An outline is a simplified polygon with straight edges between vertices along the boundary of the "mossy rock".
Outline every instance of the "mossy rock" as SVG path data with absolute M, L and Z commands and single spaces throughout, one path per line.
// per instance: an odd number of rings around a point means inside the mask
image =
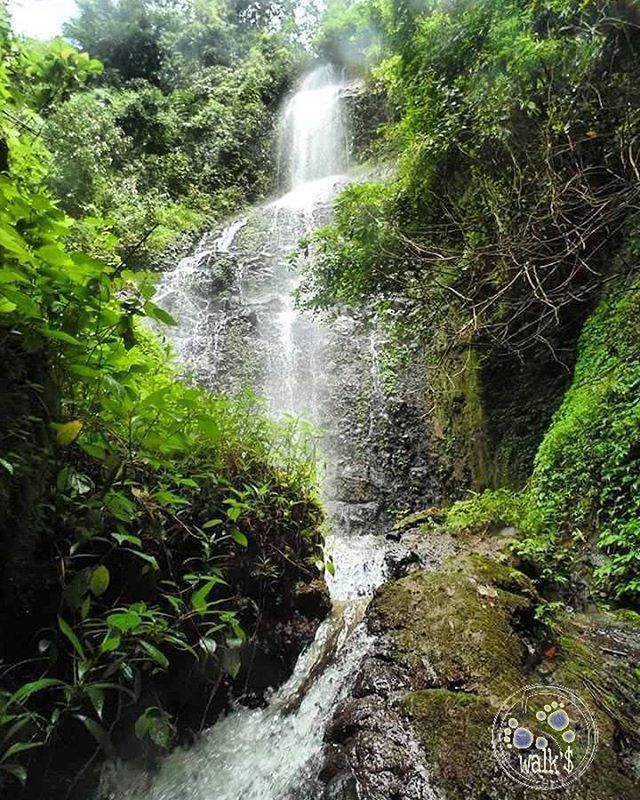
M 429 689 L 406 694 L 401 705 L 411 722 L 412 726 L 432 765 L 436 786 L 444 791 L 447 800 L 532 800 L 541 796 L 539 792 L 526 789 L 504 773 L 493 756 L 491 733 L 493 721 L 496 710 L 488 699 L 477 695 L 438 689 Z M 622 773 L 608 736 L 600 727 L 601 737 L 599 747 L 593 763 L 582 779 L 551 793 L 558 800 L 639 800 L 640 787 Z
M 400 709 L 407 715 L 433 771 L 435 785 L 450 800 L 532 800 L 541 794 L 523 787 L 503 772 L 493 755 L 491 734 L 494 718 L 503 702 L 513 693 L 529 685 L 548 684 L 560 685 L 582 696 L 594 715 L 600 736 L 594 761 L 581 780 L 553 793 L 555 797 L 572 800 L 640 800 L 640 786 L 634 782 L 628 763 L 623 762 L 621 742 L 637 741 L 640 712 L 640 692 L 634 670 L 627 664 L 611 664 L 590 635 L 600 630 L 603 620 L 570 616 L 558 619 L 554 637 L 533 619 L 538 596 L 531 581 L 505 561 L 476 553 L 449 560 L 447 572 L 415 572 L 381 588 L 368 611 L 373 629 L 388 635 L 391 658 L 412 676 L 414 689 L 400 701 Z M 614 616 L 608 615 L 606 622 L 615 625 Z
M 434 670 L 440 685 L 489 695 L 498 699 L 506 696 L 519 685 L 526 648 L 513 630 L 513 617 L 531 614 L 531 600 L 485 583 L 466 573 L 434 573 L 416 572 L 400 580 L 386 585 L 373 601 L 371 613 L 375 625 L 391 632 L 393 646 L 399 659 L 410 666 L 417 666 L 427 661 Z
M 431 507 L 426 509 L 404 515 L 398 520 L 394 526 L 394 530 L 403 530 L 423 525 L 427 526 L 444 521 L 446 514 L 444 510 L 437 507 Z
M 535 602 L 539 601 L 539 595 L 531 578 L 512 566 L 508 561 L 499 554 L 496 558 L 480 553 L 470 553 L 461 560 L 455 561 L 455 566 L 482 581 L 509 592 L 522 595 Z
M 495 710 L 489 700 L 477 695 L 450 691 L 442 689 L 429 689 L 407 694 L 402 702 L 402 708 L 409 718 L 421 744 L 428 755 L 433 767 L 436 786 L 443 790 L 447 800 L 482 800 L 498 797 L 502 800 L 526 797 L 525 791 L 502 772 L 492 754 L 491 730 Z

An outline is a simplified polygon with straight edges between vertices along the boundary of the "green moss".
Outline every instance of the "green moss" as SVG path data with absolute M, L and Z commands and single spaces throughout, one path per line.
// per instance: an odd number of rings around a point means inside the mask
M 447 514 L 447 526 L 454 530 L 488 530 L 504 525 L 513 525 L 522 530 L 523 535 L 516 545 L 517 554 L 534 565 L 543 577 L 562 584 L 575 569 L 585 570 L 582 565 L 586 543 L 595 539 L 608 558 L 595 571 L 596 583 L 618 597 L 633 600 L 640 592 L 640 445 L 640 406 L 637 402 L 637 389 L 640 384 L 640 351 L 636 345 L 640 334 L 640 297 L 637 292 L 626 292 L 604 299 L 589 319 L 581 337 L 573 381 L 538 450 L 532 475 L 525 490 L 517 495 L 504 489 L 489 491 L 454 504 Z
M 423 525 L 428 526 L 434 523 L 442 522 L 445 517 L 445 512 L 441 509 L 433 507 L 412 513 L 401 515 L 394 527 L 395 530 L 401 530 L 415 527 Z
M 613 615 L 615 619 L 630 626 L 636 627 L 640 627 L 640 613 L 637 612 L 630 609 L 619 609 L 613 612 Z
M 580 694 L 595 715 L 600 735 L 599 749 L 588 779 L 581 782 L 577 794 L 566 794 L 572 800 L 610 800 L 635 797 L 633 785 L 619 759 L 619 740 L 633 740 L 640 711 L 640 695 L 635 672 L 629 665 L 612 663 L 605 656 L 607 633 L 620 626 L 614 615 L 602 613 L 595 616 L 558 615 L 554 644 L 551 648 L 547 631 L 534 621 L 535 609 L 541 600 L 532 581 L 512 565 L 503 554 L 471 552 L 448 559 L 442 572 L 416 572 L 385 585 L 371 603 L 370 613 L 374 627 L 388 635 L 391 645 L 388 656 L 411 674 L 414 689 L 399 702 L 423 747 L 438 787 L 449 800 L 510 800 L 527 797 L 523 790 L 503 773 L 492 755 L 491 730 L 496 712 L 511 694 L 527 685 L 556 684 Z M 495 540 L 487 538 L 483 543 L 474 538 L 475 546 L 493 545 Z
M 439 689 L 429 689 L 407 694 L 400 705 L 408 717 L 435 773 L 436 785 L 443 790 L 448 800 L 508 800 L 528 797 L 516 783 L 502 772 L 492 755 L 491 730 L 496 709 L 485 697 Z M 585 800 L 616 800 L 637 797 L 637 789 L 629 778 L 621 773 L 613 747 L 613 726 L 600 713 L 596 713 L 600 734 L 599 747 L 587 777 L 578 784 L 575 792 L 562 793 L 563 796 Z
M 491 463 L 482 398 L 480 363 L 477 352 L 471 347 L 449 353 L 446 358 L 442 355 L 447 343 L 435 341 L 432 345 L 430 372 L 430 401 L 433 407 L 432 424 L 434 454 L 446 476 L 449 493 L 459 492 L 461 488 L 481 490 L 491 485 Z
M 557 663 L 553 674 L 555 682 L 573 689 L 588 700 L 595 714 L 600 732 L 605 742 L 619 732 L 623 732 L 627 737 L 635 737 L 637 730 L 637 720 L 640 713 L 640 697 L 636 679 L 631 670 L 625 665 L 613 665 L 607 661 L 594 643 L 587 642 L 578 637 L 577 629 L 570 622 L 566 622 L 557 643 Z
M 463 573 L 428 573 L 418 572 L 385 586 L 373 602 L 373 613 L 386 629 L 391 629 L 397 655 L 406 665 L 419 667 L 428 661 L 435 671 L 442 685 L 459 687 L 498 698 L 508 695 L 518 684 L 525 649 L 511 627 L 512 616 L 529 612 L 531 605 L 529 600 L 519 595 L 486 585 L 471 575 Z
M 520 630 L 537 596 L 531 581 L 508 563 L 474 552 L 448 565 L 448 572 L 415 573 L 385 586 L 373 602 L 373 619 L 392 636 L 391 658 L 411 669 L 415 686 L 420 686 L 420 670 L 427 662 L 434 670 L 423 678 L 422 689 L 405 695 L 400 704 L 424 749 L 437 785 L 449 800 L 509 800 L 526 797 L 521 788 L 503 773 L 492 756 L 491 729 L 498 708 L 510 694 L 528 684 L 551 683 L 567 687 L 582 696 L 595 714 L 601 741 L 588 779 L 580 783 L 578 793 L 566 796 L 583 800 L 611 800 L 636 796 L 634 786 L 619 764 L 617 740 L 632 737 L 640 711 L 637 685 L 632 668 L 610 666 L 592 635 L 614 623 L 613 616 L 600 619 L 565 617 L 558 619 L 558 638 L 552 651 L 540 640 L 535 647 L 544 658 L 539 667 L 527 658 Z M 527 638 L 535 643 L 535 626 L 531 626 Z
M 599 535 L 599 545 L 609 557 L 597 571 L 597 577 L 614 595 L 634 598 L 640 591 L 640 447 L 640 407 L 637 402 L 637 390 L 640 383 L 640 351 L 636 345 L 640 336 L 640 297 L 637 292 L 628 292 L 603 301 L 586 325 L 580 342 L 579 355 L 573 382 L 538 451 L 533 474 L 524 498 L 525 510 L 523 525 L 528 534 L 519 551 L 541 566 L 559 559 L 567 562 L 567 548 L 580 555 L 584 539 L 594 534 Z
M 447 513 L 446 520 L 447 527 L 455 531 L 464 530 L 477 530 L 486 531 L 508 525 L 517 525 L 522 517 L 522 501 L 519 495 L 507 489 L 489 490 L 468 499 L 458 501 L 452 505 Z
M 437 689 L 430 689 L 407 694 L 402 702 L 402 708 L 409 717 L 421 743 L 435 769 L 437 785 L 445 791 L 447 798 L 468 798 L 484 796 L 494 779 L 497 766 L 491 757 L 491 723 L 495 712 L 487 700 L 476 695 Z
M 506 560 L 502 560 L 479 553 L 470 553 L 466 558 L 473 574 L 483 581 L 489 583 L 498 588 L 517 594 L 521 594 L 533 600 L 538 600 L 538 594 L 532 580 L 509 564 Z

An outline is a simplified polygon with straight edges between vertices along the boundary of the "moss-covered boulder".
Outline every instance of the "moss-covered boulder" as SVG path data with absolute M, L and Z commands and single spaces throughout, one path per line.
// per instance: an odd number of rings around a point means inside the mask
M 626 650 L 616 650 L 611 642 L 622 641 L 621 626 L 633 627 L 636 622 L 602 613 L 596 617 L 568 615 L 556 620 L 552 628 L 537 621 L 536 608 L 542 603 L 531 581 L 499 556 L 468 554 L 457 557 L 438 572 L 418 571 L 383 586 L 373 601 L 368 614 L 370 629 L 380 637 L 386 662 L 405 670 L 411 690 L 399 690 L 394 702 L 414 732 L 436 787 L 449 800 L 524 800 L 539 796 L 504 772 L 492 752 L 492 727 L 497 713 L 508 696 L 530 685 L 559 685 L 579 695 L 591 710 L 600 735 L 594 761 L 581 779 L 555 792 L 553 796 L 575 800 L 640 800 L 640 784 L 632 766 L 638 739 L 637 719 L 640 712 L 640 693 L 635 669 L 640 648 L 630 632 L 624 641 Z
M 434 672 L 437 685 L 461 691 L 487 694 L 496 700 L 505 696 L 519 685 L 523 666 L 527 655 L 523 641 L 516 633 L 516 628 L 533 615 L 531 597 L 501 587 L 517 584 L 508 567 L 477 557 L 477 571 L 467 559 L 460 561 L 459 571 L 415 572 L 400 580 L 386 584 L 371 604 L 370 619 L 374 630 L 390 632 L 395 656 L 410 669 L 425 669 L 426 663 Z

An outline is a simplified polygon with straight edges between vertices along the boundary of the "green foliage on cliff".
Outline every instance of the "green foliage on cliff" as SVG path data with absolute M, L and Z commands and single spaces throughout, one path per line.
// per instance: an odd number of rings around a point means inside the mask
M 507 525 L 519 527 L 520 533 L 514 543 L 514 550 L 546 579 L 566 584 L 573 570 L 580 569 L 585 547 L 602 550 L 594 576 L 593 586 L 624 600 L 635 600 L 640 593 L 638 578 L 640 554 L 639 520 L 640 424 L 637 391 L 640 381 L 640 350 L 638 346 L 640 309 L 637 287 L 633 283 L 621 285 L 606 296 L 587 322 L 579 342 L 577 361 L 572 382 L 537 452 L 533 472 L 524 490 L 516 494 L 507 489 L 486 492 L 466 500 L 456 502 L 448 512 L 446 525 L 455 529 L 488 529 Z
M 98 64 L 64 44 L 43 48 L 22 47 L 10 35 L 3 15 L 0 21 L 0 218 L 0 621 L 4 633 L 0 649 L 0 790 L 27 780 L 27 766 L 43 746 L 54 754 L 66 746 L 66 766 L 83 767 L 99 750 L 110 756 L 133 729 L 148 748 L 170 746 L 181 705 L 171 688 L 177 677 L 202 680 L 208 697 L 240 668 L 240 649 L 247 632 L 252 634 L 270 597 L 303 576 L 315 576 L 321 555 L 321 510 L 315 494 L 315 468 L 293 431 L 270 424 L 255 397 L 230 402 L 180 383 L 168 349 L 152 331 L 174 321 L 153 302 L 153 282 L 148 274 L 127 269 L 100 223 L 84 218 L 81 228 L 91 252 L 77 248 L 77 223 L 63 212 L 45 184 L 61 178 L 46 171 L 52 160 L 41 135 L 42 95 L 63 96 L 100 69 Z M 98 184 L 103 179 L 99 163 L 112 155 L 100 136 L 121 136 L 99 112 L 95 94 L 75 94 L 63 103 L 93 103 L 93 138 L 76 165 Z M 36 771 L 57 796 L 66 793 L 45 770 Z M 72 203 L 83 187 L 80 180 L 64 200 Z M 76 119 L 65 130 L 82 134 Z
M 104 237 L 115 234 L 120 256 L 138 266 L 156 268 L 171 246 L 180 247 L 208 224 L 219 221 L 243 204 L 262 196 L 273 188 L 276 162 L 275 119 L 279 104 L 301 59 L 301 48 L 293 43 L 291 9 L 284 3 L 221 3 L 87 0 L 78 4 L 79 16 L 66 25 L 65 34 L 105 67 L 88 83 L 76 83 L 75 89 L 32 103 L 39 116 L 37 123 L 51 156 L 47 182 L 67 213 L 79 220 L 86 216 L 103 218 Z M 28 48 L 42 53 L 69 46 L 60 42 L 49 45 L 29 43 Z M 81 222 L 72 233 L 83 248 L 89 245 Z M 114 243 L 109 241 L 99 255 L 105 256 Z
M 616 594 L 630 599 L 640 594 L 640 411 L 638 404 L 638 388 L 640 384 L 640 302 L 635 285 L 625 286 L 605 299 L 587 322 L 579 344 L 579 355 L 572 383 L 537 454 L 534 471 L 525 495 L 528 512 L 524 525 L 535 534 L 520 545 L 522 554 L 531 554 L 539 563 L 552 562 L 569 545 L 597 535 L 597 543 L 607 556 L 595 571 L 603 586 Z
M 319 237 L 320 265 L 311 268 L 307 286 L 310 304 L 347 301 L 374 294 L 408 296 L 420 309 L 423 326 L 438 323 L 449 346 L 479 340 L 484 345 L 522 354 L 546 341 L 550 348 L 578 302 L 585 303 L 597 293 L 608 264 L 602 255 L 605 241 L 614 245 L 622 223 L 633 211 L 637 182 L 634 149 L 638 102 L 636 9 L 632 3 L 507 3 L 494 1 L 408 4 L 391 1 L 372 4 L 382 23 L 384 59 L 371 72 L 385 85 L 398 121 L 387 127 L 388 153 L 398 157 L 398 177 L 386 185 L 356 186 L 339 201 L 337 225 Z

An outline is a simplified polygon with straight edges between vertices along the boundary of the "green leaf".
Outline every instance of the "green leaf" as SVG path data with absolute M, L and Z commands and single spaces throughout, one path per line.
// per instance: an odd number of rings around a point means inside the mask
M 213 519 L 204 523 L 202 526 L 203 529 L 207 529 L 212 528 L 224 523 L 222 519 Z
M 213 579 L 206 582 L 203 586 L 191 595 L 191 604 L 194 610 L 202 614 L 207 608 L 207 597 L 217 581 Z
M 58 623 L 61 631 L 71 643 L 77 653 L 84 662 L 86 658 L 84 650 L 80 641 L 68 623 L 62 618 L 58 616 Z
M 139 740 L 143 740 L 147 734 L 150 728 L 150 718 L 146 711 L 138 717 L 135 723 L 134 727 L 134 731 L 136 736 Z
M 96 378 L 100 376 L 101 374 L 100 370 L 89 366 L 85 364 L 71 364 L 69 367 L 69 371 L 81 377 Z
M 48 327 L 42 327 L 39 331 L 48 338 L 68 344 L 76 346 L 83 346 L 81 341 L 67 332 L 61 330 Z
M 47 245 L 38 249 L 37 254 L 40 258 L 53 266 L 62 267 L 71 264 L 71 259 L 65 251 L 54 245 Z
M 159 570 L 159 566 L 155 557 L 149 554 L 142 551 L 125 548 L 126 551 L 134 555 L 140 559 L 148 563 L 151 567 L 155 571 Z
M 94 596 L 98 597 L 105 593 L 110 583 L 110 574 L 108 569 L 105 565 L 100 565 L 94 569 L 91 576 L 89 587 Z
M 75 420 L 62 424 L 52 423 L 53 426 L 56 431 L 56 438 L 59 444 L 66 446 L 70 445 L 76 440 L 80 433 L 84 424 L 82 420 Z
M 3 725 L 2 736 L 2 742 L 4 743 L 13 739 L 21 729 L 27 725 L 31 726 L 33 724 L 33 720 L 30 714 L 26 713 L 19 715 L 13 715 L 13 719 L 17 717 L 17 721 L 7 729 Z M 6 723 L 10 722 L 9 715 L 4 715 L 5 722 Z M 4 716 L 0 713 L 0 717 Z
M 9 283 L 25 282 L 28 280 L 24 274 L 12 269 L 2 268 L 4 269 L 0 269 L 0 284 Z
M 242 663 L 240 654 L 238 648 L 227 648 L 223 651 L 222 660 L 222 668 L 228 673 L 232 679 L 236 678 L 240 670 Z
M 127 612 L 117 613 L 107 616 L 106 621 L 109 626 L 115 628 L 124 633 L 134 629 L 139 626 L 141 622 L 141 617 L 134 611 L 130 610 Z
M 99 688 L 95 686 L 85 686 L 85 692 L 89 698 L 94 708 L 99 719 L 102 719 L 102 715 L 104 704 L 104 692 Z
M 100 645 L 100 650 L 104 653 L 111 652 L 118 649 L 121 644 L 121 636 L 117 633 L 113 631 L 109 631 Z
M 13 475 L 14 473 L 14 468 L 12 464 L 6 460 L 1 458 L 0 459 L 0 466 L 2 466 L 9 474 Z
M 130 534 L 120 533 L 112 533 L 111 536 L 115 539 L 117 543 L 121 545 L 126 542 L 137 546 L 141 546 L 141 539 L 138 537 Z
M 141 641 L 140 643 L 143 648 L 151 657 L 158 665 L 165 669 L 169 667 L 169 662 L 167 658 L 160 650 L 150 643 L 146 641 Z
M 24 786 L 26 783 L 28 776 L 27 770 L 24 766 L 15 764 L 0 764 L 0 769 L 12 775 Z
M 163 505 L 171 506 L 186 505 L 190 505 L 190 501 L 167 490 L 161 490 L 154 493 L 154 498 Z
M 0 246 L 23 259 L 30 260 L 31 258 L 25 241 L 15 230 L 0 222 Z
M 17 306 L 16 303 L 12 302 L 4 297 L 0 296 L 0 313 L 10 313 L 16 310 Z
M 177 325 L 176 320 L 168 313 L 151 301 L 147 301 L 144 306 L 144 310 L 148 317 L 165 324 L 171 326 Z
M 149 731 L 149 735 L 152 741 L 158 746 L 167 749 L 171 743 L 171 736 L 172 732 L 170 723 L 166 715 L 163 714 L 161 717 L 153 717 Z
M 11 757 L 19 753 L 39 747 L 43 746 L 44 742 L 17 742 L 10 746 L 0 759 L 0 763 L 7 761 Z
M 120 492 L 114 491 L 110 491 L 105 498 L 105 504 L 116 519 L 126 522 L 131 522 L 136 512 L 136 506 L 130 499 Z
M 236 528 L 231 528 L 231 535 L 235 542 L 239 544 L 244 547 L 248 547 L 248 540 L 245 534 L 240 531 L 240 530 Z
M 18 703 L 23 701 L 35 693 L 50 688 L 67 686 L 62 680 L 47 678 L 43 678 L 38 680 L 24 684 L 17 689 L 7 702 L 7 707 L 13 703 Z
M 217 648 L 217 644 L 215 640 L 210 638 L 203 638 L 199 640 L 199 645 L 201 648 L 207 655 L 212 656 L 216 652 Z

